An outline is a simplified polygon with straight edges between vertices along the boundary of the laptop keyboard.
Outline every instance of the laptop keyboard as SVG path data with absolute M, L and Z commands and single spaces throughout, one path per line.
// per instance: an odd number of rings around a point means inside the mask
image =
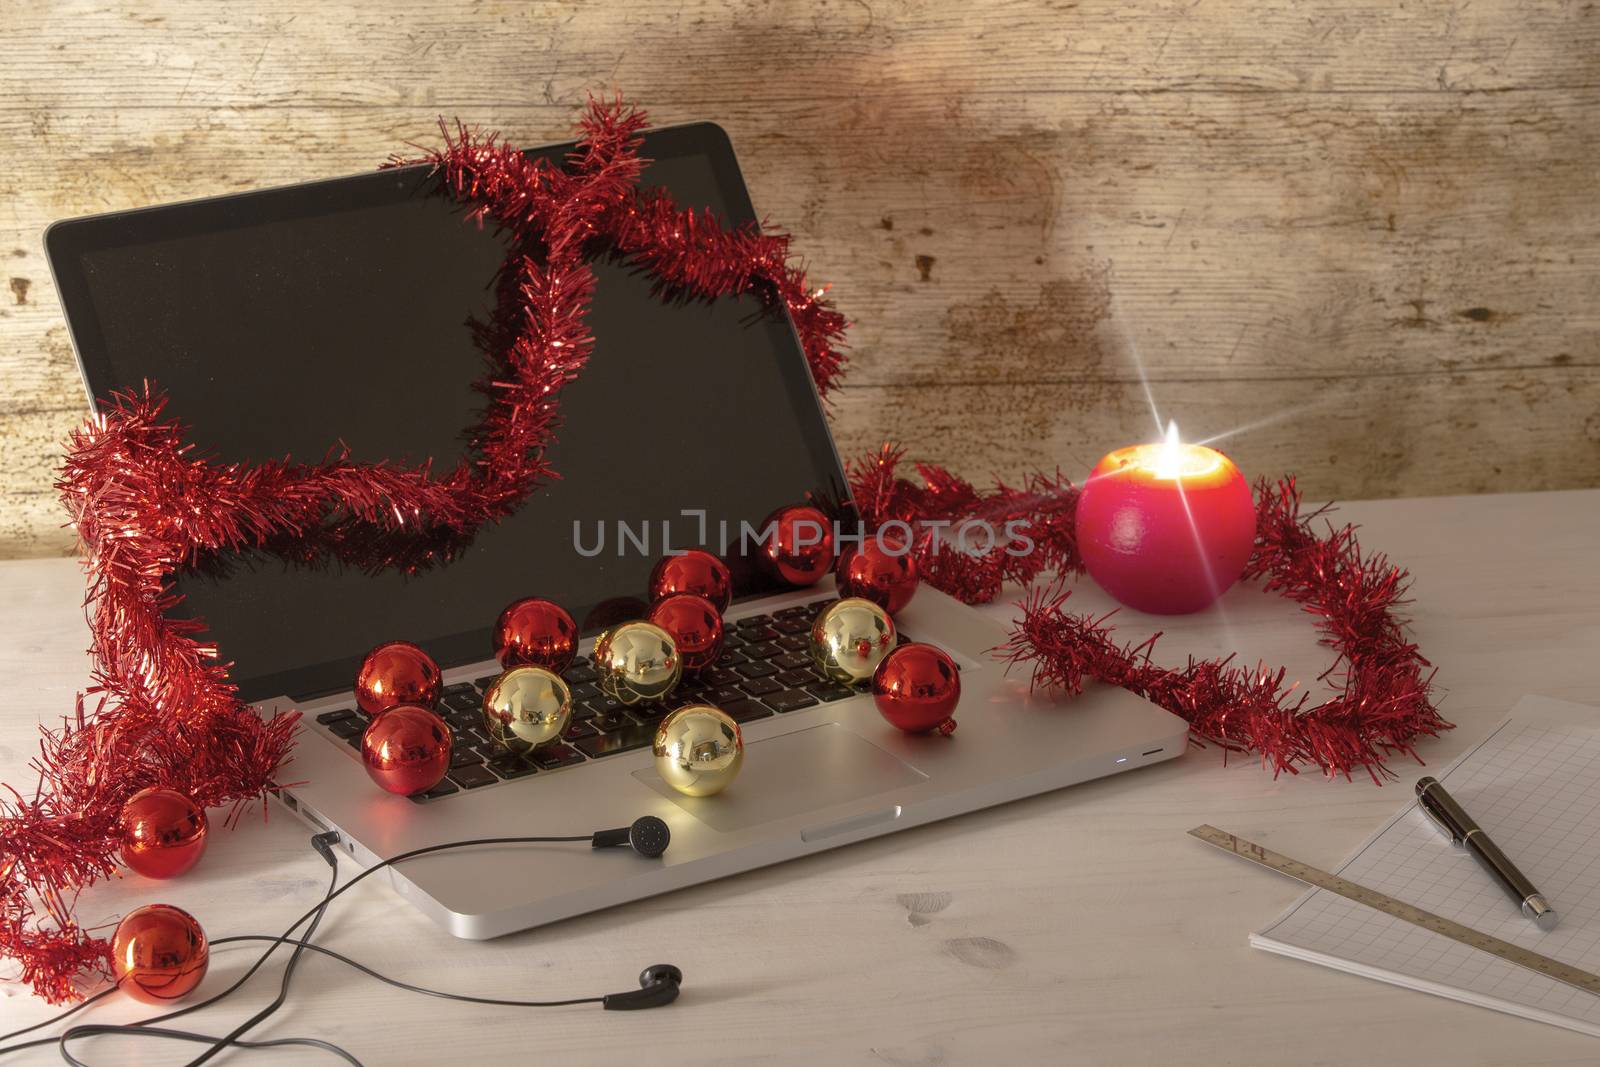
M 430 791 L 410 798 L 420 803 L 650 747 L 659 721 L 676 708 L 697 703 L 714 704 L 742 724 L 859 695 L 862 690 L 830 682 L 815 667 L 808 651 L 811 622 L 831 598 L 729 622 L 720 659 L 697 676 L 685 679 L 663 702 L 627 707 L 601 693 L 591 659 L 580 655 L 563 675 L 572 692 L 572 721 L 560 740 L 543 746 L 524 758 L 507 754 L 486 737 L 482 724 L 484 691 L 498 678 L 498 673 L 445 687 L 437 711 L 451 728 L 454 740 L 451 766 L 445 778 Z M 351 708 L 317 714 L 316 722 L 358 752 L 367 719 Z

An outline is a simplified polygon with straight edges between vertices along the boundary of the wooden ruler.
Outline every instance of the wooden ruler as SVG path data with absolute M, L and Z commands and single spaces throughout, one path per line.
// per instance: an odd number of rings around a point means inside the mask
M 1400 901 L 1385 894 L 1300 862 L 1209 825 L 1203 825 L 1188 831 L 1192 836 L 1255 863 L 1308 884 L 1321 888 L 1414 925 L 1443 935 L 1457 942 L 1485 952 L 1588 993 L 1600 995 L 1600 977 L 1556 960 Z

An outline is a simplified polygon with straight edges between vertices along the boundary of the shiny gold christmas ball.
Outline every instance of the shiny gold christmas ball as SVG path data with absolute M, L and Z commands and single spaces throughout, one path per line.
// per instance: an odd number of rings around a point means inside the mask
M 847 685 L 861 684 L 870 680 L 879 663 L 897 644 L 896 630 L 890 615 L 879 605 L 861 598 L 847 598 L 835 602 L 817 615 L 810 633 L 810 651 L 817 666 L 830 680 Z
M 550 671 L 540 667 L 522 666 L 506 671 L 487 690 L 484 701 L 484 717 L 485 731 L 492 742 L 513 754 L 525 755 L 537 747 L 559 738 L 569 725 L 572 711 L 571 693 L 565 681 Z
M 739 726 L 729 715 L 710 705 L 688 705 L 669 714 L 658 726 L 652 748 L 658 775 L 675 790 L 687 796 L 702 797 L 719 793 L 735 780 L 742 765 L 744 746 Z
M 682 676 L 682 663 L 674 638 L 660 626 L 644 621 L 622 622 L 599 636 L 594 647 L 594 665 L 601 691 L 625 705 L 662 699 L 676 686 Z

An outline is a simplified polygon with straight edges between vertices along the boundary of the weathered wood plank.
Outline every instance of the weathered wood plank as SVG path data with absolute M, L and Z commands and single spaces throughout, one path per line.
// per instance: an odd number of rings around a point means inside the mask
M 1593 485 L 1600 476 L 1600 213 L 1592 201 L 1600 137 L 1600 17 L 1582 5 L 1326 3 L 1257 0 L 1227 5 L 1082 3 L 756 5 L 388 5 L 339 10 L 331 5 L 58 4 L 40 9 L 0 0 L 0 275 L 0 375 L 0 556 L 66 549 L 49 483 L 58 441 L 84 409 L 38 236 L 51 219 L 365 169 L 406 141 L 430 140 L 439 111 L 503 129 L 530 144 L 564 137 L 585 92 L 621 85 L 662 123 L 714 116 L 733 134 L 758 207 L 796 234 L 798 249 L 856 319 L 852 389 L 838 404 L 837 433 L 848 452 L 890 434 L 974 477 L 1060 463 L 1069 472 L 1149 426 L 1140 367 L 1161 405 L 1198 436 L 1295 412 L 1229 442 L 1255 471 L 1299 470 L 1313 496 L 1359 496 L 1501 488 L 1497 467 L 1526 487 Z
M 1394 4 L 1388 0 L 1244 0 L 1207 4 L 1183 0 L 977 0 L 817 0 L 806 4 L 731 0 L 632 0 L 628 3 L 429 2 L 425 0 L 332 4 L 314 0 L 220 4 L 157 0 L 136 5 L 87 0 L 43 4 L 4 0 L 7 63 L 0 67 L 0 110 L 101 101 L 112 107 L 165 102 L 207 106 L 328 108 L 351 105 L 473 107 L 518 100 L 574 104 L 595 87 L 610 84 L 695 106 L 736 107 L 753 99 L 810 98 L 838 103 L 891 88 L 930 95 L 1101 90 L 1236 91 L 1282 90 L 1427 92 L 1594 86 L 1600 21 L 1589 6 L 1560 0 Z

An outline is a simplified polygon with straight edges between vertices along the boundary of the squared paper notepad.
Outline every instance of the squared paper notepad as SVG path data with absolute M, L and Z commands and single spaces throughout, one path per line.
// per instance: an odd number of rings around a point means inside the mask
M 1593 973 L 1600 973 L 1600 709 L 1529 696 L 1515 706 L 1509 719 L 1437 777 L 1549 900 L 1561 919 L 1557 929 L 1544 933 L 1523 916 L 1502 889 L 1464 850 L 1455 848 L 1412 802 L 1404 807 L 1335 872 L 1343 878 Z M 1427 992 L 1600 1036 L 1600 998 L 1323 890 L 1314 888 L 1250 940 L 1255 947 Z

